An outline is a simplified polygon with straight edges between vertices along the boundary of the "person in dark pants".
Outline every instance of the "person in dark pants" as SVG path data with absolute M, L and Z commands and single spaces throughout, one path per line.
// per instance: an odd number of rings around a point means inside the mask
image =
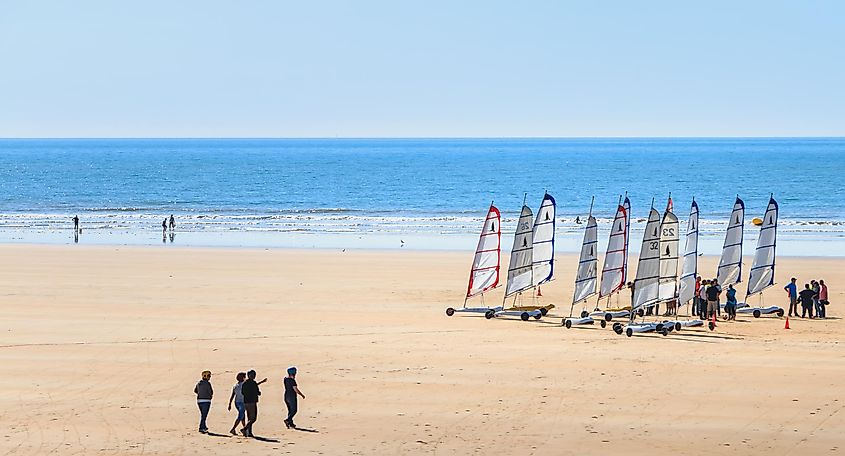
M 77 215 L 75 215 L 72 220 L 73 220 L 74 224 L 74 229 L 75 233 L 79 233 L 79 219 Z
M 175 219 L 173 214 L 172 213 L 169 219 L 169 227 L 171 231 L 174 231 L 175 229 Z
M 210 382 L 211 372 L 207 370 L 202 372 L 202 378 L 195 387 L 194 391 L 197 396 L 197 402 L 200 412 L 199 433 L 208 433 L 208 428 L 206 424 L 206 419 L 210 409 L 213 393 L 213 389 Z
M 726 294 L 726 303 L 725 307 L 726 313 L 726 320 L 736 320 L 736 312 L 737 306 L 736 291 L 732 285 L 728 285 L 728 288 Z
M 786 292 L 787 292 L 789 300 L 789 307 L 788 316 L 798 316 L 798 310 L 797 306 L 798 300 L 798 293 L 796 283 L 797 279 L 793 277 L 790 283 L 783 287 Z
M 297 367 L 289 367 L 287 370 L 288 377 L 284 378 L 284 386 L 285 390 L 284 395 L 284 400 L 288 411 L 288 415 L 284 422 L 287 428 L 297 428 L 293 420 L 298 410 L 298 395 L 304 399 L 305 395 L 299 390 L 295 378 L 297 371 Z
M 257 421 L 258 409 L 257 405 L 260 393 L 259 385 L 267 381 L 266 378 L 260 382 L 255 382 L 256 374 L 256 370 L 251 370 L 247 372 L 247 380 L 242 384 L 241 391 L 244 401 L 244 406 L 247 417 L 247 422 L 245 427 L 240 432 L 247 437 L 253 437 L 252 428 L 254 423 Z
M 799 294 L 799 298 L 801 302 L 802 306 L 802 318 L 806 317 L 808 312 L 810 320 L 814 318 L 813 313 L 813 299 L 816 294 L 810 287 L 810 284 L 806 283 L 804 291 L 803 289 Z

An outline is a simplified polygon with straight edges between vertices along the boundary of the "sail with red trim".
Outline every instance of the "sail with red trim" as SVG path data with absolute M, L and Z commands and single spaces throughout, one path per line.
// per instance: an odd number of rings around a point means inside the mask
M 611 227 L 606 254 L 602 271 L 599 294 L 599 298 L 611 295 L 622 288 L 625 284 L 626 274 L 626 266 L 627 254 L 626 254 L 629 214 L 624 205 L 619 205 Z
M 491 204 L 485 219 L 474 256 L 468 285 L 467 298 L 477 295 L 496 287 L 499 281 L 500 265 L 501 219 L 499 210 Z
M 671 211 L 672 206 L 671 197 L 667 206 L 667 210 L 664 214 L 660 226 L 659 250 L 660 252 L 658 286 L 658 300 L 664 302 L 676 299 L 677 294 L 679 234 L 679 221 L 676 215 Z
M 763 219 L 763 223 L 760 228 L 760 233 L 751 269 L 749 273 L 747 296 L 758 294 L 774 284 L 775 260 L 776 238 L 778 211 L 778 204 L 771 196 Z

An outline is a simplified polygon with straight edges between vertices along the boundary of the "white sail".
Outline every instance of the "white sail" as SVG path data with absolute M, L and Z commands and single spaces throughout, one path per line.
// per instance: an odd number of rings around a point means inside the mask
M 775 257 L 778 210 L 777 202 L 771 197 L 763 220 L 752 266 L 749 275 L 747 296 L 757 294 L 774 284 Z
M 539 285 L 551 280 L 553 276 L 554 256 L 555 218 L 556 203 L 552 196 L 547 193 L 545 194 L 533 225 L 533 277 L 534 285 Z
M 491 204 L 480 235 L 472 265 L 466 297 L 468 298 L 484 292 L 497 286 L 499 281 L 500 263 L 500 248 L 501 234 L 500 213 L 498 209 Z
M 627 230 L 629 214 L 623 205 L 619 205 L 611 227 L 601 278 L 599 298 L 609 296 L 622 288 L 625 284 L 627 251 Z
M 744 215 L 745 211 L 744 202 L 738 197 L 737 197 L 730 217 L 722 252 L 717 272 L 717 279 L 720 285 L 726 288 L 728 284 L 737 283 L 741 281 L 742 264 L 742 251 L 744 228 Z
M 514 242 L 509 263 L 507 283 L 505 297 L 524 290 L 533 287 L 532 273 L 533 257 L 533 238 L 532 221 L 533 215 L 531 210 L 528 206 L 523 206 L 514 237 Z
M 625 230 L 625 240 L 623 258 L 622 279 L 620 288 L 626 284 L 628 280 L 628 258 L 630 234 L 631 212 L 631 204 L 626 192 L 622 205 L 625 210 L 626 217 Z
M 697 203 L 693 199 L 689 219 L 687 224 L 686 241 L 682 265 L 682 269 L 679 288 L 679 305 L 684 305 L 695 297 L 695 283 L 697 275 L 698 244 L 699 222 L 699 211 Z
M 596 219 L 590 214 L 586 225 L 576 277 L 573 304 L 584 300 L 596 293 L 597 277 L 597 238 L 598 232 Z
M 660 227 L 660 238 L 659 245 L 660 257 L 659 261 L 658 300 L 661 301 L 675 300 L 677 291 L 677 275 L 679 240 L 679 221 L 672 211 L 667 210 L 664 214 Z
M 632 306 L 634 310 L 658 301 L 658 287 L 660 255 L 660 215 L 653 207 L 649 214 L 648 221 L 645 228 L 642 246 L 640 253 L 634 286 L 634 292 Z

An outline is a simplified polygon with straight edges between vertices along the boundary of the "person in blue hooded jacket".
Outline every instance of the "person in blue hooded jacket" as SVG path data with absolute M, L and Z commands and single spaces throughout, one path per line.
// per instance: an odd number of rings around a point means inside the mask
M 726 294 L 726 306 L 725 304 L 726 318 L 728 320 L 736 320 L 736 312 L 737 304 L 736 295 L 736 291 L 733 286 L 734 285 L 729 285 Z

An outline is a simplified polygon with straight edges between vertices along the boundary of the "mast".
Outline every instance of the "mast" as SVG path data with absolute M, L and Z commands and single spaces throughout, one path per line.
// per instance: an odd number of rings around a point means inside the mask
M 498 286 L 500 271 L 501 247 L 501 218 L 500 213 L 492 201 L 484 221 L 471 268 L 467 292 L 464 303 L 470 298 L 483 293 Z
M 774 284 L 776 241 L 777 224 L 778 214 L 778 205 L 771 194 L 770 199 L 765 213 L 761 227 L 752 267 L 749 273 L 748 287 L 746 301 L 750 295 L 758 294 Z

